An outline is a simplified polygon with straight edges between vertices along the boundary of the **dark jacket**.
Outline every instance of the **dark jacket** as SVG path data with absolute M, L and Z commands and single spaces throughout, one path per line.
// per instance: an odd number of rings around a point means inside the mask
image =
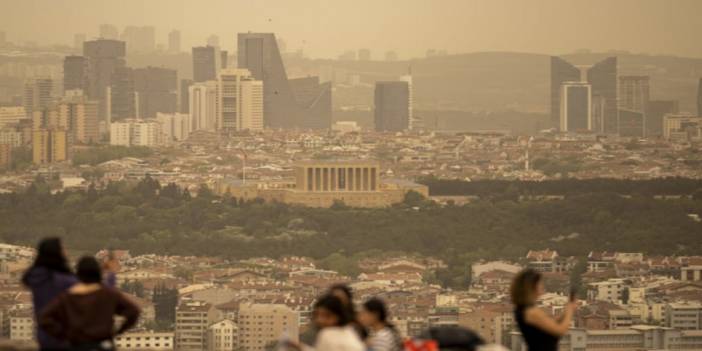
M 78 282 L 74 274 L 57 272 L 43 267 L 33 267 L 27 272 L 23 278 L 23 283 L 31 290 L 34 309 L 35 320 L 37 320 L 41 313 L 49 303 L 62 293 Z M 49 335 L 40 328 L 37 328 L 37 339 L 39 344 L 42 349 L 65 349 L 69 346 L 66 341 L 57 339 Z M 109 274 L 106 279 L 105 283 L 107 286 L 114 287 L 116 282 L 115 274 Z
M 139 308 L 121 293 L 113 288 L 102 287 L 94 292 L 83 294 L 72 294 L 68 292 L 61 294 L 48 305 L 41 314 L 38 320 L 38 324 L 46 333 L 59 338 L 68 340 L 71 346 L 87 345 L 106 341 L 111 341 L 114 336 L 122 333 L 136 324 L 140 313 Z M 115 324 L 114 315 L 124 316 L 125 320 L 117 331 L 112 330 Z

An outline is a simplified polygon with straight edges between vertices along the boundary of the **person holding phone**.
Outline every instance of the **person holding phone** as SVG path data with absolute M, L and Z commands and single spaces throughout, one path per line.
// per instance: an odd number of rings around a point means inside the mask
M 537 299 L 545 292 L 543 277 L 540 273 L 532 269 L 526 269 L 517 274 L 513 281 L 511 289 L 511 298 L 515 308 L 515 319 L 529 351 L 558 351 L 558 342 L 569 330 L 573 316 L 577 308 L 575 294 L 571 293 L 571 298 L 566 306 L 563 314 L 558 318 L 553 318 L 544 311 L 536 306 Z

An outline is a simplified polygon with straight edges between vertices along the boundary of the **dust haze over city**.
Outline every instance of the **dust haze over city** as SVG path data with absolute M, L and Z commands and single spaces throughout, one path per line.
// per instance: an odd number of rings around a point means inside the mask
M 691 0 L 463 0 L 325 0 L 172 1 L 0 0 L 0 350 L 414 351 L 463 350 L 702 350 L 702 48 L 696 35 L 702 32 L 702 2 Z

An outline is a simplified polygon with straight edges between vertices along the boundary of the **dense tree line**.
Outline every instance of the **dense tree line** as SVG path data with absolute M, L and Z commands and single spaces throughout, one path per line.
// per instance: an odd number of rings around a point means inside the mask
M 73 165 L 95 165 L 112 160 L 128 157 L 144 158 L 151 155 L 153 151 L 150 148 L 141 146 L 121 146 L 105 145 L 82 150 L 75 152 L 72 158 Z
M 534 181 L 486 180 L 465 181 L 461 180 L 448 180 L 428 177 L 419 181 L 429 187 L 431 195 L 479 196 L 483 198 L 499 198 L 507 196 L 556 195 L 574 196 L 597 193 L 607 193 L 625 195 L 643 195 L 647 196 L 656 195 L 691 195 L 702 190 L 702 179 L 681 178 L 675 177 L 644 180 L 631 180 L 604 178 L 581 180 L 569 178 L 556 180 Z
M 658 200 L 638 195 L 627 198 L 611 193 L 575 194 L 561 201 L 525 202 L 489 199 L 461 206 L 452 205 L 441 207 L 415 194 L 409 195 L 404 203 L 381 209 L 357 209 L 338 203 L 330 208 L 311 208 L 259 201 L 243 201 L 215 196 L 203 185 L 195 197 L 173 184 L 163 185 L 149 177 L 135 184 L 112 182 L 101 192 L 92 187 L 85 191 L 49 193 L 47 184 L 40 179 L 23 193 L 0 194 L 0 241 L 33 246 L 40 237 L 61 235 L 70 249 L 92 252 L 102 248 L 125 248 L 136 254 L 150 253 L 192 255 L 215 255 L 230 258 L 244 258 L 258 256 L 304 255 L 319 259 L 323 266 L 351 273 L 357 272 L 350 258 L 364 253 L 396 251 L 436 256 L 449 262 L 449 269 L 429 278 L 459 287 L 470 279 L 466 264 L 481 258 L 522 258 L 528 249 L 553 248 L 565 255 L 585 256 L 590 250 L 640 251 L 651 254 L 700 254 L 702 250 L 702 223 L 696 222 L 689 214 L 702 214 L 702 201 L 693 199 Z

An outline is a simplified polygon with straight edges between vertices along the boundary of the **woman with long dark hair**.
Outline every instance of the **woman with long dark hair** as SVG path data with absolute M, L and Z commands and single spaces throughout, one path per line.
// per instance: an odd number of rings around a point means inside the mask
M 94 257 L 87 256 L 81 258 L 77 266 L 77 275 L 79 282 L 72 286 L 47 305 L 38 320 L 38 325 L 47 333 L 59 339 L 64 339 L 68 341 L 71 351 L 114 351 L 113 337 L 122 333 L 136 324 L 140 312 L 137 306 L 118 291 L 101 283 L 102 279 L 102 273 L 100 265 Z M 123 316 L 124 320 L 117 330 L 113 329 L 115 325 L 114 315 Z
M 521 332 L 528 351 L 557 351 L 560 338 L 568 332 L 577 304 L 573 296 L 570 301 L 566 306 L 563 315 L 555 320 L 544 311 L 536 306 L 537 299 L 545 292 L 543 277 L 538 271 L 527 269 L 521 272 L 514 278 L 511 289 L 511 295 L 512 301 L 515 306 L 515 319 Z
M 371 351 L 400 351 L 402 348 L 402 339 L 395 327 L 388 321 L 388 313 L 386 305 L 381 299 L 373 298 L 364 303 L 358 315 L 358 320 L 369 332 L 366 342 Z
M 55 237 L 50 237 L 40 241 L 37 251 L 37 255 L 33 264 L 24 274 L 22 278 L 22 283 L 31 290 L 34 310 L 36 320 L 49 302 L 78 282 L 78 280 L 70 269 L 61 240 Z M 49 336 L 42 328 L 37 328 L 37 339 L 41 350 L 68 350 L 68 342 Z M 107 277 L 107 285 L 115 286 L 114 271 Z M 116 270 L 117 264 L 110 261 L 109 266 Z

